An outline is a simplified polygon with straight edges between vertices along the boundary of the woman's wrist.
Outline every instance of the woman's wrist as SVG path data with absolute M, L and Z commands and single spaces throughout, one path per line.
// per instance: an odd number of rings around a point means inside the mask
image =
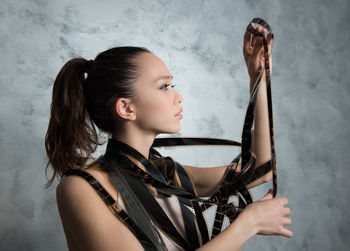
M 254 214 L 252 214 L 249 206 L 241 213 L 240 214 L 235 221 L 237 221 L 238 224 L 241 225 L 241 232 L 243 229 L 243 231 L 248 238 L 246 239 L 248 240 L 259 232 L 259 228 L 257 223 L 258 223 Z
M 252 77 L 250 77 L 250 93 L 252 92 L 260 75 L 261 73 L 258 74 Z M 263 72 L 261 76 L 261 79 L 263 83 L 265 80 L 265 72 Z
M 253 218 L 249 212 L 247 214 L 244 210 L 227 228 L 213 239 L 202 246 L 197 251 L 215 250 L 226 251 L 226 250 L 235 251 L 239 251 L 247 241 L 257 233 L 257 228 Z

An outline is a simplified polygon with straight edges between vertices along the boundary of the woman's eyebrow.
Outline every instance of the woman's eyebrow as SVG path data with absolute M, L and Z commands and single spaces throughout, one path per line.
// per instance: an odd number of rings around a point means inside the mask
M 173 75 L 169 76 L 161 76 L 156 79 L 155 82 L 162 79 L 167 79 L 165 80 L 171 79 L 172 80 L 173 79 Z

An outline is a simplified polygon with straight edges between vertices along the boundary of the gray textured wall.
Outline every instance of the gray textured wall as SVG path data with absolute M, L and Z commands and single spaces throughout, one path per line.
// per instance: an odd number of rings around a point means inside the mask
M 348 250 L 350 220 L 348 195 L 350 191 L 349 178 L 349 127 L 350 61 L 348 18 L 350 12 L 348 0 L 327 1 L 279 1 L 275 0 L 263 1 L 144 1 L 140 0 L 124 1 L 118 0 L 96 1 L 0 0 L 0 154 L 1 164 L 0 187 L 0 250 L 67 250 L 55 202 L 55 185 L 47 190 L 42 189 L 46 180 L 44 175 L 45 157 L 43 142 L 49 117 L 49 108 L 53 81 L 61 66 L 72 56 L 94 58 L 98 52 L 117 45 L 135 45 L 147 47 L 164 60 L 175 77 L 176 88 L 184 97 L 184 116 L 180 135 L 228 138 L 239 140 L 245 108 L 248 98 L 248 78 L 241 53 L 243 32 L 248 22 L 255 16 L 265 17 L 273 27 L 276 40 L 273 47 L 274 72 L 272 81 L 280 195 L 289 197 L 292 213 L 294 237 L 290 239 L 260 236 L 252 238 L 242 250 Z M 225 150 L 203 150 L 209 152 L 204 160 L 199 160 L 203 154 L 199 151 L 189 157 L 183 149 L 174 153 L 183 163 L 205 165 L 221 164 L 230 160 L 232 155 Z

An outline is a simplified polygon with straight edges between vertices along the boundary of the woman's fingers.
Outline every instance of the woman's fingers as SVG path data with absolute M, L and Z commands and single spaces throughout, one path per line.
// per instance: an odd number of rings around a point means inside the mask
M 259 201 L 251 204 L 247 209 L 251 211 L 251 215 L 254 215 L 256 224 L 257 224 L 259 234 L 268 235 L 279 235 L 291 238 L 293 234 L 289 229 L 284 228 L 292 224 L 292 220 L 286 216 L 290 215 L 291 211 L 288 207 L 284 207 L 288 204 L 288 199 L 283 197 L 278 197 L 270 199 L 271 188 L 268 193 Z
M 243 53 L 246 64 L 247 62 L 249 57 L 252 51 L 252 49 L 250 43 L 251 37 L 251 33 L 248 31 L 246 31 L 244 35 L 243 49 Z
M 262 38 L 259 37 L 254 40 L 256 40 L 253 50 L 252 55 L 257 55 L 262 48 L 263 42 Z
M 264 45 L 263 47 L 265 36 L 268 44 L 268 53 L 270 54 L 271 43 L 273 42 L 273 36 L 270 34 L 266 35 L 268 31 L 264 28 L 262 26 L 258 26 L 254 28 L 254 24 L 250 23 L 250 26 L 262 35 L 252 35 L 252 32 L 246 31 L 244 35 L 243 48 L 243 53 L 246 65 L 247 65 L 248 71 L 251 81 L 255 81 L 259 74 L 261 73 L 265 66 L 264 53 Z M 270 75 L 272 72 L 272 61 L 270 56 L 269 60 L 270 70 Z
M 290 238 L 293 236 L 293 232 L 290 230 L 283 227 L 280 229 L 280 235 Z
M 292 220 L 289 218 L 284 217 L 281 219 L 281 223 L 282 225 L 280 230 L 281 234 L 280 232 L 281 235 L 286 237 L 291 238 L 293 235 L 292 231 L 289 231 L 291 230 L 285 228 L 284 226 L 289 226 L 292 224 Z M 289 216 L 291 212 L 291 210 L 290 208 L 284 207 L 282 210 L 282 215 L 285 216 Z M 286 198 L 282 198 L 281 202 L 282 206 L 284 206 L 288 204 L 288 199 Z
M 290 230 L 285 228 L 284 226 L 289 226 L 292 224 L 292 220 L 289 218 L 283 217 L 281 220 L 281 225 L 282 223 L 281 230 L 281 235 L 286 237 L 291 238 L 293 234 Z M 284 207 L 282 210 L 282 216 L 289 216 L 291 213 L 291 209 L 287 207 Z M 288 200 L 287 198 L 283 198 L 282 202 L 281 200 L 281 205 L 283 206 L 288 204 Z
M 282 221 L 282 225 L 285 226 L 290 226 L 292 224 L 292 220 L 289 218 L 283 218 Z
M 291 209 L 289 208 L 283 208 L 282 213 L 283 216 L 289 216 L 291 212 Z
M 284 197 L 281 197 L 279 198 L 282 206 L 284 206 L 288 204 L 288 199 Z
M 256 43 L 257 37 L 258 36 L 252 35 L 251 40 L 251 47 L 254 47 Z
M 255 58 L 258 54 L 259 52 L 262 47 L 263 43 L 263 38 L 257 36 L 253 36 L 254 42 L 254 46 L 252 42 L 252 45 L 254 47 L 252 55 Z M 257 30 L 258 31 L 264 34 L 264 32 L 262 28 L 260 27 L 258 27 Z M 266 31 L 264 28 L 265 32 L 266 34 Z
M 244 39 L 243 48 L 245 49 L 249 49 L 251 47 L 250 43 L 251 37 L 251 33 L 248 31 L 247 30 L 244 34 Z

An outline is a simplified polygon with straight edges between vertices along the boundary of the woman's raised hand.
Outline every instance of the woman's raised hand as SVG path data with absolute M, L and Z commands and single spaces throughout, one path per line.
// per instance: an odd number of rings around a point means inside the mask
M 265 67 L 264 59 L 263 38 L 258 36 L 254 36 L 247 30 L 244 35 L 243 52 L 244 58 L 247 66 L 248 72 L 251 82 L 255 83 L 259 75 Z M 266 38 L 267 42 L 268 51 L 270 67 L 270 75 L 272 72 L 271 48 L 273 40 L 273 36 L 270 32 Z M 256 29 L 260 32 L 266 37 L 266 36 L 267 30 L 259 25 Z M 249 24 L 253 27 L 253 23 Z
M 249 219 L 256 228 L 256 233 L 264 235 L 279 235 L 291 238 L 293 234 L 289 229 L 285 228 L 285 226 L 291 226 L 291 219 L 286 217 L 290 215 L 291 209 L 285 206 L 289 203 L 287 198 L 273 198 L 271 189 L 268 194 L 263 197 L 262 199 L 247 206 L 243 213 L 247 214 Z

